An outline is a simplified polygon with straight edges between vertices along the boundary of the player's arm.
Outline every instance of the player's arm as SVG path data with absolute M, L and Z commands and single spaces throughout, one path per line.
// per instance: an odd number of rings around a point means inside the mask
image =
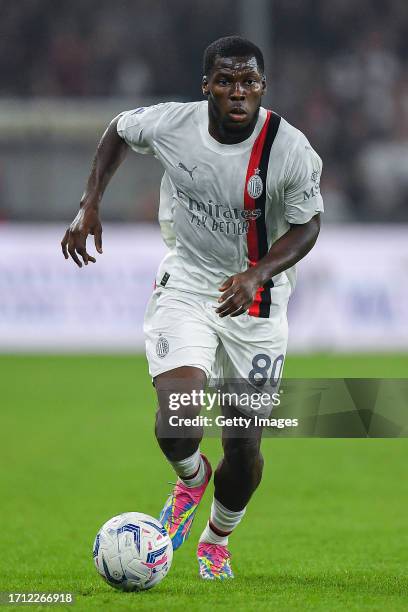
M 310 221 L 304 224 L 296 225 L 291 225 L 290 229 L 273 244 L 266 256 L 259 261 L 252 269 L 248 270 L 254 278 L 257 287 L 263 286 L 269 279 L 291 267 L 297 263 L 308 254 L 316 242 L 320 231 L 320 214 L 316 214 Z
M 70 255 L 78 266 L 82 267 L 81 257 L 86 266 L 89 261 L 95 263 L 96 259 L 86 252 L 86 240 L 88 235 L 93 235 L 97 252 L 102 254 L 102 227 L 99 215 L 99 206 L 105 190 L 115 172 L 124 159 L 129 147 L 125 140 L 120 137 L 117 131 L 118 116 L 110 124 L 103 135 L 98 145 L 84 194 L 81 199 L 78 213 L 63 237 L 61 244 L 63 254 L 66 260 Z
M 316 214 L 305 224 L 292 224 L 289 230 L 273 244 L 267 254 L 254 266 L 243 272 L 230 277 L 220 288 L 222 294 L 219 299 L 221 305 L 216 311 L 221 317 L 228 316 L 238 316 L 247 310 L 253 302 L 257 289 L 262 286 L 274 276 L 298 263 L 314 246 L 320 231 L 320 214 Z

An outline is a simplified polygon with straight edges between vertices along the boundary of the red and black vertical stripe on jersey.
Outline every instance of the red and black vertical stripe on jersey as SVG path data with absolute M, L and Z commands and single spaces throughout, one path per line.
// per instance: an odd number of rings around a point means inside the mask
M 269 249 L 267 236 L 265 214 L 267 172 L 271 148 L 274 141 L 282 118 L 275 113 L 268 111 L 266 120 L 252 148 L 246 176 L 244 194 L 244 208 L 249 211 L 259 208 L 261 212 L 257 219 L 249 219 L 249 224 L 247 236 L 248 258 L 250 267 L 255 265 L 260 259 L 266 255 Z M 269 280 L 263 286 L 258 289 L 254 300 L 248 311 L 250 315 L 265 318 L 270 317 L 271 295 L 270 290 L 273 286 L 273 281 Z M 255 200 L 248 192 L 248 181 L 254 174 L 258 174 L 262 181 L 263 187 L 262 194 Z

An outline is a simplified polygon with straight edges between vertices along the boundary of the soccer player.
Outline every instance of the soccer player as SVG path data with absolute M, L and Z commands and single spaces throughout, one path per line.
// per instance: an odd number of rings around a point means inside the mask
M 94 235 L 96 250 L 102 254 L 102 230 L 98 208 L 108 182 L 130 148 L 139 153 L 155 155 L 165 170 L 161 186 L 159 220 L 169 251 L 159 266 L 154 290 L 146 311 L 144 326 L 147 358 L 159 401 L 156 422 L 156 435 L 159 445 L 179 478 L 159 517 L 177 550 L 189 535 L 194 515 L 213 473 L 209 461 L 200 451 L 202 428 L 186 426 L 169 435 L 169 393 L 203 390 L 212 376 L 246 381 L 259 391 L 258 382 L 279 381 L 287 344 L 287 303 L 295 282 L 295 264 L 311 250 L 318 236 L 323 205 L 319 187 L 322 162 L 304 135 L 280 116 L 260 106 L 266 87 L 263 56 L 258 46 L 238 36 L 220 38 L 208 46 L 204 54 L 203 101 L 188 103 L 169 102 L 122 113 L 111 122 L 99 144 L 78 213 L 61 242 L 65 258 L 71 257 L 79 267 L 96 261 L 86 250 L 87 235 Z M 261 428 L 223 430 L 223 456 L 214 474 L 214 493 L 209 520 L 199 540 L 197 552 L 200 576 L 205 579 L 233 578 L 227 540 L 244 516 L 247 504 L 262 478 L 263 460 L 260 450 Z M 251 408 L 231 405 L 222 407 L 228 416 L 255 415 Z M 198 415 L 200 409 L 192 401 L 178 410 L 178 417 Z M 262 416 L 268 416 L 270 409 L 265 408 Z

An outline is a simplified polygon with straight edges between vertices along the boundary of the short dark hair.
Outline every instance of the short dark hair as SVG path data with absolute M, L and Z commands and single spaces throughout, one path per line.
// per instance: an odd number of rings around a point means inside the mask
M 257 45 L 246 39 L 237 35 L 233 35 L 220 38 L 211 43 L 205 50 L 203 58 L 203 68 L 204 74 L 208 75 L 211 71 L 213 67 L 217 57 L 242 57 L 255 56 L 260 72 L 264 73 L 264 60 L 262 52 Z

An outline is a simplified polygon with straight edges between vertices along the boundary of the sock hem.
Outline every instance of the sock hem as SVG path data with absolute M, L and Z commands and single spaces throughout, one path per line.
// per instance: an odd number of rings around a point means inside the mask
M 210 519 L 208 522 L 208 526 L 211 531 L 217 536 L 223 538 L 228 538 L 228 537 L 232 532 L 233 531 L 225 532 L 224 532 L 215 526 L 213 522 Z

